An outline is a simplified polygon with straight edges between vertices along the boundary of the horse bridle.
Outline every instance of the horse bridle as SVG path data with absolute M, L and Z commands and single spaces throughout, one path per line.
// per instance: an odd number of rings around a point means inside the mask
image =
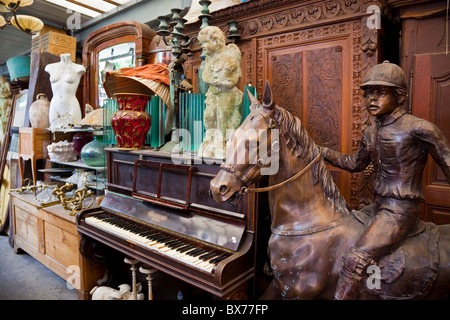
M 232 174 L 239 180 L 242 182 L 243 186 L 239 192 L 240 194 L 251 193 L 268 192 L 279 188 L 297 179 L 304 174 L 314 166 L 319 160 L 321 156 L 321 151 L 319 148 L 319 154 L 306 166 L 301 170 L 294 175 L 287 179 L 277 184 L 268 187 L 256 188 L 249 188 L 248 183 L 256 171 L 264 166 L 263 158 L 267 158 L 267 154 L 257 160 L 256 164 L 251 167 L 247 173 L 241 174 L 236 168 L 236 167 L 230 164 L 224 163 L 220 164 L 220 169 L 224 170 Z M 263 110 L 261 108 L 259 111 L 268 124 L 268 129 L 272 129 L 277 127 L 278 123 Z

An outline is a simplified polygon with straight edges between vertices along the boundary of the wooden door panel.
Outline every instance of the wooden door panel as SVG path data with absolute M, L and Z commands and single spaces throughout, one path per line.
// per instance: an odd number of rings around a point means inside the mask
M 447 123 L 450 123 L 450 106 L 447 101 L 450 101 L 450 59 L 444 54 L 425 54 L 416 56 L 415 63 L 416 74 L 414 79 L 412 103 L 412 113 L 421 118 L 431 121 L 439 127 L 449 142 L 450 140 L 450 128 Z M 446 223 L 450 223 L 450 187 L 442 171 L 436 163 L 430 158 L 424 171 L 423 186 L 423 190 L 425 198 L 424 211 L 421 217 L 426 220 L 441 224 Z
M 348 41 L 339 39 L 318 43 L 304 44 L 290 47 L 270 48 L 266 52 L 265 74 L 271 85 L 274 96 L 274 100 L 276 104 L 283 107 L 299 118 L 317 144 L 321 146 L 326 146 L 345 153 L 351 153 L 351 130 L 350 125 L 352 112 L 350 102 L 352 93 L 348 89 L 349 75 L 343 71 L 348 67 L 349 62 Z M 349 200 L 350 188 L 350 174 L 337 168 L 329 167 L 335 181 L 340 188 L 342 194 Z

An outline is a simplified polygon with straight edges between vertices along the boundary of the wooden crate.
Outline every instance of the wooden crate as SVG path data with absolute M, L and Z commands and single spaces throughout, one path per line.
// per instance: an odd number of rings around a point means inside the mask
M 39 50 L 51 53 L 56 55 L 60 55 L 64 53 L 71 53 L 71 60 L 76 63 L 76 38 L 68 35 L 53 31 L 49 31 L 32 39 L 32 51 Z
M 54 205 L 46 208 L 40 206 L 40 203 L 34 200 L 34 195 L 30 192 L 19 193 L 11 193 L 11 203 L 13 223 L 14 245 L 14 249 L 16 253 L 22 250 L 26 252 L 69 283 L 75 288 L 80 299 L 90 299 L 89 291 L 98 284 L 95 282 L 103 276 L 103 269 L 99 266 L 92 263 L 83 258 L 79 250 L 80 237 L 77 231 L 75 216 L 69 216 L 68 212 L 60 205 Z

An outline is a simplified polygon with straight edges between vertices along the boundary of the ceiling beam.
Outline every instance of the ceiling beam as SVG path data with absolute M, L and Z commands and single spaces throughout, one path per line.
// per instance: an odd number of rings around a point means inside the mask
M 65 0 L 67 1 L 80 6 L 85 8 L 99 13 L 102 13 L 107 12 L 94 7 L 88 5 L 80 2 L 79 1 L 71 0 Z
M 102 0 L 105 2 L 109 3 L 113 5 L 118 6 L 121 4 L 112 0 Z

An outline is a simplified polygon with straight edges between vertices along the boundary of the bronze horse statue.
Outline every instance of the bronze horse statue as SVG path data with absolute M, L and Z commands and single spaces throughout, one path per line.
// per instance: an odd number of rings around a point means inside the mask
M 342 264 L 342 257 L 355 243 L 361 233 L 370 221 L 369 210 L 350 210 L 330 174 L 317 146 L 297 117 L 273 103 L 270 87 L 266 84 L 262 104 L 251 95 L 251 113 L 230 138 L 226 161 L 210 184 L 211 194 L 217 202 L 232 201 L 246 192 L 268 192 L 272 232 L 268 245 L 268 252 L 273 273 L 273 280 L 261 299 L 333 299 Z M 370 273 L 368 268 L 359 299 L 444 299 L 450 297 L 450 225 L 436 225 L 421 221 L 400 247 L 396 248 L 388 255 L 380 259 Z M 262 177 L 263 170 L 274 165 L 266 160 L 275 158 L 279 166 L 277 173 L 269 176 L 269 186 L 265 188 L 251 188 L 252 184 Z M 265 143 L 267 152 L 260 147 Z M 272 155 L 278 153 L 277 158 Z

